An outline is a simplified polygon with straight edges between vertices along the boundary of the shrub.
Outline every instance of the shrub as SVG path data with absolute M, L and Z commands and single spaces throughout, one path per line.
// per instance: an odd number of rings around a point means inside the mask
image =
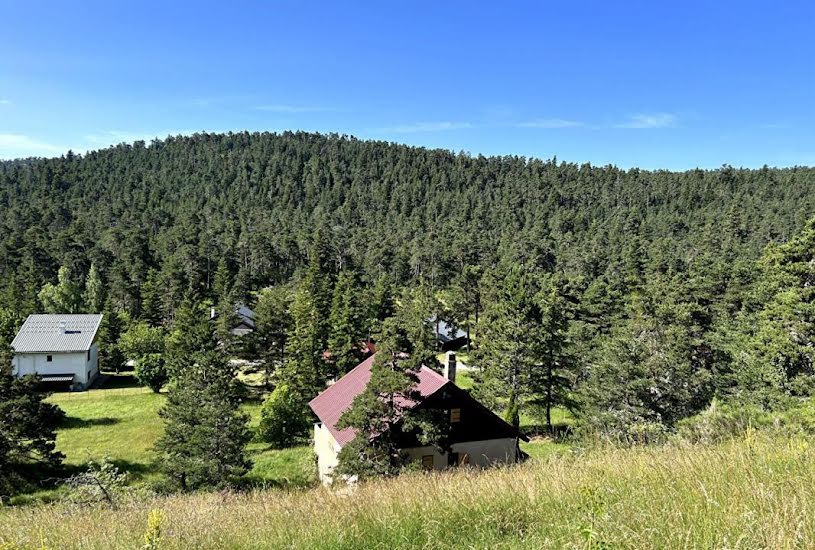
M 118 345 L 121 350 L 125 355 L 127 359 L 136 360 L 148 354 L 162 354 L 165 349 L 165 339 L 163 330 L 158 327 L 151 327 L 147 323 L 141 322 L 133 325 L 120 337 Z
M 767 428 L 773 425 L 779 426 L 779 420 L 777 416 L 750 405 L 739 405 L 723 404 L 714 400 L 706 410 L 694 416 L 684 419 L 677 424 L 677 433 L 680 439 L 692 443 L 716 443 L 745 434 L 750 429 L 756 429 Z
M 168 375 L 164 359 L 162 355 L 155 353 L 151 353 L 143 356 L 138 359 L 135 366 L 135 376 L 141 384 L 150 388 L 157 394 L 168 380 Z
M 260 424 L 258 430 L 258 438 L 264 441 L 270 443 L 272 447 L 279 448 L 291 446 L 307 434 L 310 422 L 305 403 L 288 384 L 280 384 L 265 401 L 262 407 Z

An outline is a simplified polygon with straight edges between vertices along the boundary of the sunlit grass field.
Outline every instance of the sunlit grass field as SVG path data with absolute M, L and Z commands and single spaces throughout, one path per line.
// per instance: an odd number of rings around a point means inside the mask
M 394 479 L 371 482 L 351 491 L 334 492 L 321 488 L 298 491 L 271 489 L 239 494 L 205 494 L 158 497 L 128 502 L 113 510 L 64 504 L 0 509 L 0 541 L 21 547 L 108 549 L 141 548 L 150 510 L 161 510 L 161 548 L 302 548 L 325 549 L 418 548 L 620 548 L 643 549 L 686 548 L 809 548 L 815 545 L 815 452 L 805 439 L 753 436 L 716 446 L 667 445 L 662 447 L 624 449 L 604 448 L 565 453 L 521 465 L 478 472 L 461 470 L 438 474 L 410 474 Z
M 124 470 L 128 471 L 133 482 L 148 481 L 157 477 L 153 446 L 164 430 L 158 412 L 166 398 L 165 394 L 155 394 L 146 388 L 124 387 L 73 393 L 55 393 L 48 399 L 65 411 L 67 418 L 57 435 L 57 448 L 66 455 L 65 464 L 79 467 L 91 460 L 97 461 L 107 458 Z M 261 442 L 251 442 L 248 449 L 250 458 L 254 465 L 248 477 L 250 481 L 274 486 L 303 487 L 315 483 L 313 456 L 309 445 L 282 450 L 273 450 Z M 536 439 L 529 443 L 522 443 L 522 448 L 533 457 L 541 457 L 567 449 L 567 445 L 554 443 L 546 439 Z M 261 405 L 259 401 L 249 400 L 242 407 L 250 416 L 250 428 L 255 429 L 259 421 Z M 556 412 L 557 421 L 568 422 L 568 417 L 564 410 Z M 521 421 L 531 425 L 538 420 L 526 416 Z M 471 381 L 465 376 L 463 384 L 471 386 Z

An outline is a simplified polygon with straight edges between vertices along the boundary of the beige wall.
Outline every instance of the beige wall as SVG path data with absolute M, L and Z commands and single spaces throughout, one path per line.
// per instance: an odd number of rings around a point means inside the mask
M 332 480 L 331 473 L 338 463 L 338 456 L 340 449 L 339 445 L 326 427 L 321 423 L 314 424 L 314 451 L 318 460 L 318 472 L 321 483 L 330 484 Z

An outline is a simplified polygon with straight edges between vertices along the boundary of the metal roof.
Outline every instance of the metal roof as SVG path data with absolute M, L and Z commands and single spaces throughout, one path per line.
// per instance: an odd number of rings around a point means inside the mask
M 96 336 L 103 314 L 31 314 L 26 320 L 11 344 L 16 353 L 75 352 L 81 352 L 89 350 Z
M 310 401 L 309 405 L 314 412 L 327 428 L 339 445 L 343 446 L 352 440 L 356 434 L 353 428 L 337 429 L 336 425 L 342 415 L 351 405 L 355 397 L 364 391 L 371 377 L 371 368 L 375 359 L 374 354 L 350 371 L 343 377 Z M 431 395 L 450 382 L 444 377 L 432 370 L 423 366 L 417 374 L 418 381 L 415 388 L 423 398 Z M 410 401 L 403 401 L 402 406 L 412 408 L 418 404 Z

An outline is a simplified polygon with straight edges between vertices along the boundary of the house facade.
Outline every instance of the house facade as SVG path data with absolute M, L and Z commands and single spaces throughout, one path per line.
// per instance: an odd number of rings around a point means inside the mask
M 44 383 L 64 386 L 74 390 L 83 390 L 88 388 L 99 374 L 97 334 L 102 318 L 102 314 L 35 314 L 28 317 L 12 342 L 14 354 L 12 362 L 12 373 L 16 376 L 39 375 Z
M 412 434 L 404 434 L 402 448 L 404 454 L 427 470 L 440 470 L 457 466 L 487 467 L 496 464 L 516 462 L 522 457 L 518 441 L 522 436 L 511 426 L 455 384 L 455 359 L 453 354 L 448 354 L 448 364 L 445 369 L 446 377 L 425 366 L 417 373 L 417 389 L 422 398 L 413 406 L 442 412 L 449 421 L 449 451 L 443 452 L 436 447 L 420 445 Z M 350 406 L 356 396 L 363 391 L 369 381 L 375 356 L 371 356 L 308 403 L 320 421 L 314 427 L 314 450 L 317 457 L 319 477 L 323 483 L 330 483 L 340 450 L 356 436 L 355 430 L 349 428 L 338 430 L 336 425 L 342 415 Z

